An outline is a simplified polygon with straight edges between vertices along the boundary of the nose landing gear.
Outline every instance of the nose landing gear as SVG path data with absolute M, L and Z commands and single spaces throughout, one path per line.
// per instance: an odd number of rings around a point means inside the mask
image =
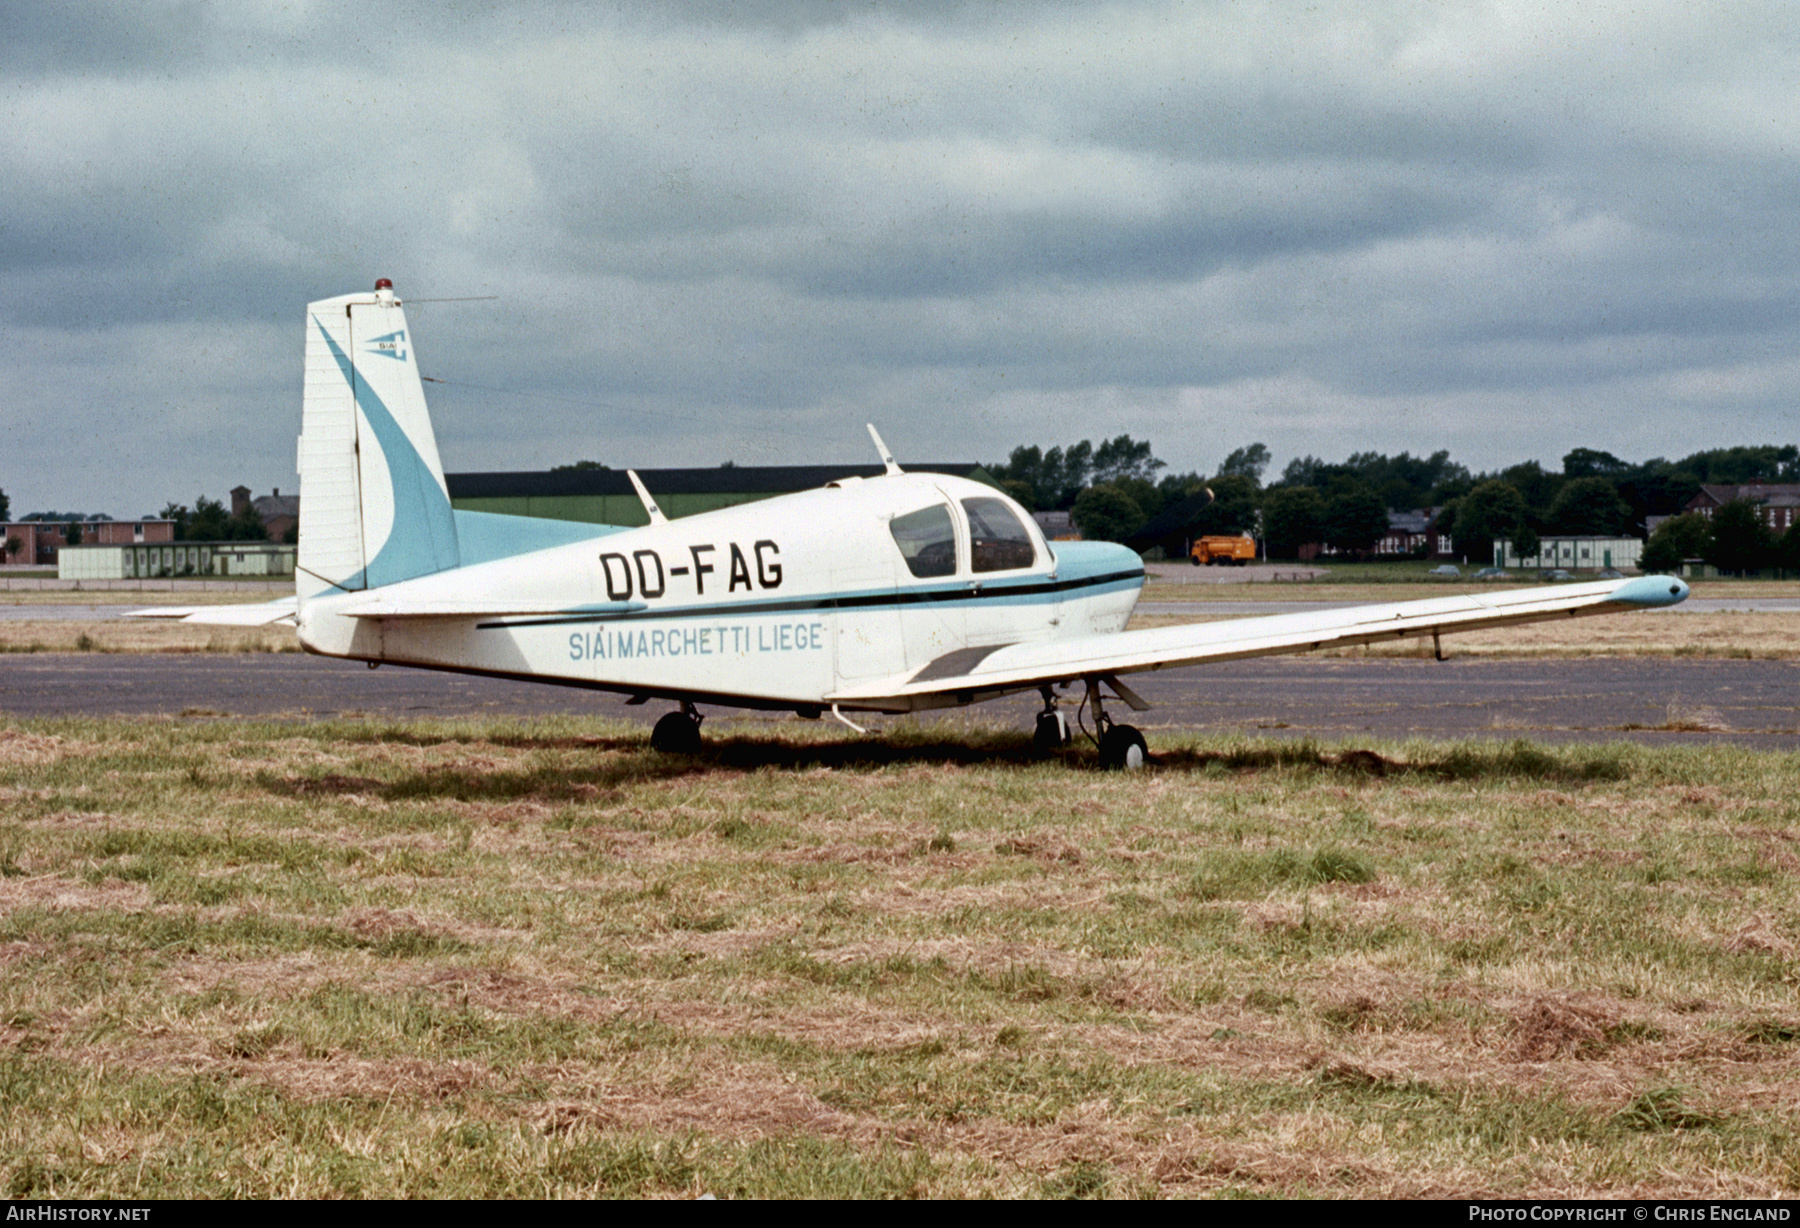
M 1034 750 L 1041 755 L 1049 755 L 1068 745 L 1071 737 L 1067 719 L 1057 707 L 1050 685 L 1039 688 L 1046 708 L 1037 717 L 1033 740 Z

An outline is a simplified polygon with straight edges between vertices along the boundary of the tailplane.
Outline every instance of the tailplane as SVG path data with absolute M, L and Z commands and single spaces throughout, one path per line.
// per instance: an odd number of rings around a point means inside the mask
M 459 566 L 457 533 L 404 310 L 386 278 L 372 292 L 312 302 L 307 309 L 303 420 L 299 451 L 302 496 L 296 588 L 302 607 L 309 598 L 374 588 Z

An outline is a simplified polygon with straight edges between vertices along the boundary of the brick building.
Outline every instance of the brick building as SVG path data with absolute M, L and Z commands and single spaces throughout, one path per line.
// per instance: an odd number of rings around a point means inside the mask
M 56 566 L 59 551 L 69 543 L 72 528 L 79 525 L 79 543 L 87 545 L 136 545 L 173 542 L 175 522 L 163 519 L 144 519 L 132 521 L 25 521 L 0 524 L 0 566 Z
M 1734 501 L 1748 501 L 1757 507 L 1765 525 L 1776 535 L 1784 534 L 1800 517 L 1800 484 L 1753 483 L 1742 485 L 1703 484 L 1699 493 L 1685 506 L 1684 511 L 1697 513 L 1709 519 L 1716 509 Z
M 231 491 L 231 515 L 240 517 L 247 511 L 254 511 L 264 525 L 269 540 L 278 543 L 286 542 L 298 526 L 300 498 L 298 494 L 283 496 L 277 487 L 269 496 L 253 497 L 248 487 L 240 486 Z

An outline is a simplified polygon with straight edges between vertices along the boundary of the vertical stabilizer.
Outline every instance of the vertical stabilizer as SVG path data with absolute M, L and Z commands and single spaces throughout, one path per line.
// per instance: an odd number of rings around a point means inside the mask
M 297 587 L 301 601 L 338 592 L 375 588 L 459 565 L 454 521 L 404 310 L 386 278 L 370 293 L 311 302 L 307 310 L 303 419 L 299 458 L 302 492 Z

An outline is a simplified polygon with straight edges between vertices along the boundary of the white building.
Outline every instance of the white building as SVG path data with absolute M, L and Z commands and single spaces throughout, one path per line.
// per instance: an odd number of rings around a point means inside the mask
M 1521 557 L 1514 549 L 1510 541 L 1495 542 L 1495 566 L 1520 568 L 1559 568 L 1569 570 L 1638 569 L 1645 542 L 1634 537 L 1572 536 L 1547 536 L 1541 537 L 1538 554 Z
M 58 553 L 58 578 L 79 580 L 130 579 L 185 576 L 292 576 L 298 547 L 265 541 L 248 542 L 177 542 L 136 545 L 92 545 L 64 546 Z

